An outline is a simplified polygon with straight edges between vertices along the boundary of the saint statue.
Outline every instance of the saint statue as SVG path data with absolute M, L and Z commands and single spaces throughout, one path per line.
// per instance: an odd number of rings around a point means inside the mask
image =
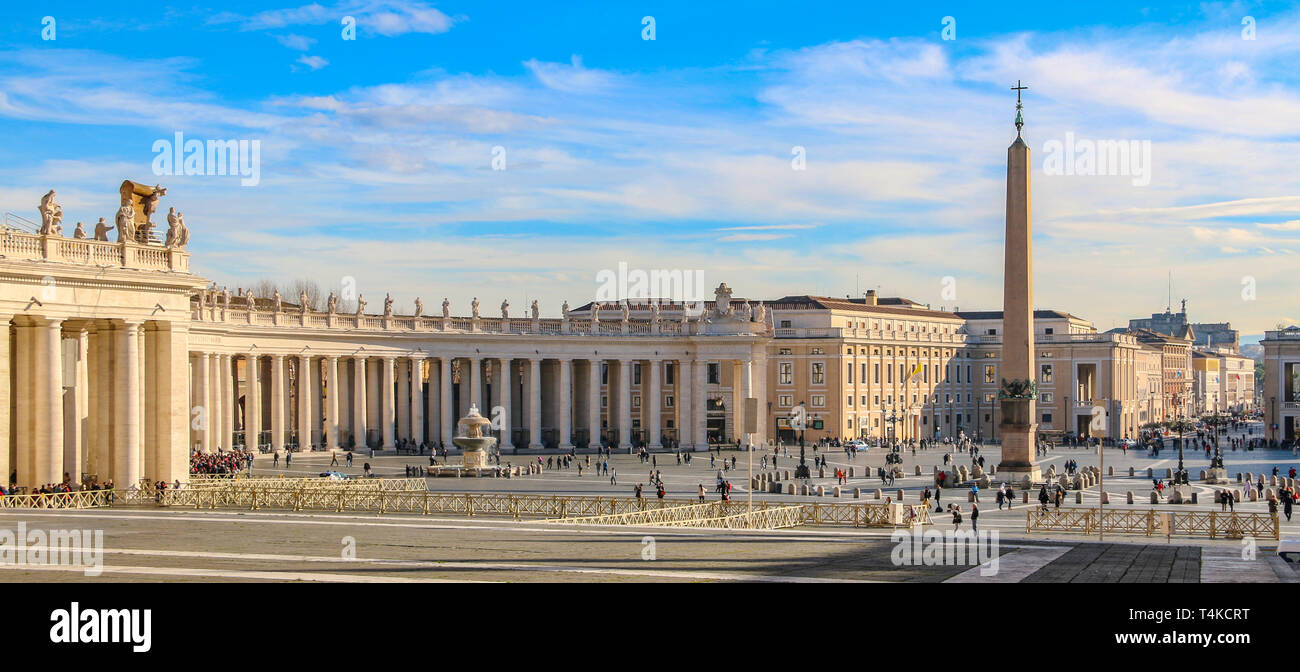
M 250 288 L 245 295 L 246 297 L 247 308 L 249 312 L 254 312 L 256 305 L 256 301 L 254 291 Z
M 652 321 L 654 324 L 658 324 L 661 318 L 660 311 L 660 307 L 659 302 L 655 301 L 651 303 Z
M 746 298 L 742 304 L 740 311 L 739 311 L 741 319 L 748 321 L 752 321 L 752 308 Z
M 87 239 L 87 233 L 82 222 L 77 222 L 76 227 L 73 234 L 73 239 Z
M 626 299 L 621 300 L 621 318 L 623 322 L 629 321 L 630 317 L 630 307 Z
M 116 227 L 118 235 L 117 242 L 132 241 L 136 240 L 135 212 L 133 204 L 127 203 L 119 208 L 116 217 Z
M 304 315 L 308 312 L 309 308 L 309 300 L 307 292 L 303 289 L 300 293 L 299 301 L 300 299 L 300 310 Z
M 385 298 L 384 305 L 384 317 L 391 317 L 393 314 L 393 300 L 390 293 L 387 293 Z
M 99 241 L 108 241 L 108 233 L 112 228 L 106 223 L 105 218 L 100 217 L 96 226 L 94 236 L 94 240 Z
M 360 293 L 357 300 L 357 308 L 356 315 L 358 318 L 362 316 L 364 312 L 364 309 L 367 304 L 363 297 Z
M 415 311 L 414 315 L 417 319 L 422 315 L 424 307 L 421 300 L 418 296 L 415 300 Z
M 566 318 L 568 317 L 570 310 L 570 306 L 566 299 L 562 306 L 562 315 Z
M 533 320 L 539 319 L 539 305 L 537 300 L 533 300 L 531 306 L 531 316 Z
M 448 298 L 444 297 L 444 301 L 442 303 L 442 315 L 444 319 L 449 318 L 450 314 L 450 304 Z
M 336 313 L 337 309 L 338 302 L 338 298 L 332 290 L 327 299 L 327 307 L 328 313 L 332 315 Z
M 476 296 L 472 301 L 472 319 L 479 319 L 480 315 L 479 310 L 479 302 Z
M 599 301 L 592 303 L 591 316 L 593 323 L 597 323 L 601 320 L 599 316 L 601 305 Z
M 61 206 L 55 200 L 56 191 L 52 189 L 42 197 L 38 208 L 41 218 L 41 226 L 38 232 L 42 235 L 49 235 L 61 229 L 61 221 L 63 214 Z
M 502 301 L 501 308 L 502 319 L 508 319 L 509 315 L 508 311 L 509 307 L 508 299 Z
M 282 300 L 280 292 L 276 289 L 273 294 L 273 312 L 277 314 L 281 312 L 282 304 Z

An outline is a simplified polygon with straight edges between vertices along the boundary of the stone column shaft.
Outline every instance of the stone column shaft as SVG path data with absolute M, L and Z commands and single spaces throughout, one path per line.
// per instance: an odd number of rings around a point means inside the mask
M 647 361 L 650 372 L 648 399 L 643 399 L 643 409 L 648 404 L 649 411 L 648 416 L 648 433 L 647 438 L 650 449 L 662 449 L 662 410 L 661 371 L 663 364 L 662 360 L 652 360 Z
M 559 420 L 558 424 L 559 438 L 559 449 L 568 450 L 573 447 L 571 438 L 572 434 L 572 398 L 573 392 L 572 377 L 573 359 L 560 359 L 559 364 L 558 388 L 559 402 Z
M 512 360 L 507 357 L 498 359 L 500 371 L 500 380 L 499 403 L 501 407 L 499 445 L 503 451 L 508 450 L 513 451 L 514 447 L 512 436 L 512 424 L 511 420 L 513 384 Z
M 285 389 L 285 378 L 284 355 L 273 353 L 271 363 L 271 427 L 272 431 L 271 442 L 272 449 L 278 453 L 284 451 L 285 443 L 286 420 L 285 407 L 286 394 Z
M 339 380 L 339 357 L 331 355 L 326 358 L 327 394 L 325 415 L 325 430 L 326 450 L 337 451 L 339 447 L 341 388 Z
M 600 376 L 602 361 L 597 359 L 593 359 L 589 361 L 588 374 L 588 417 L 589 447 L 601 446 L 601 406 L 600 402 L 601 376 Z
M 395 450 L 395 440 L 396 412 L 394 394 L 395 385 L 394 372 L 395 359 L 389 355 L 382 359 L 382 383 L 383 403 L 381 422 L 382 422 L 383 450 Z
M 366 359 L 362 357 L 353 358 L 354 368 L 353 380 L 354 384 L 353 424 L 354 449 L 363 449 L 367 447 L 368 418 L 368 411 L 369 401 L 367 395 L 367 384 L 368 376 Z
M 528 383 L 529 391 L 529 449 L 535 449 L 543 448 L 541 432 L 541 359 L 533 358 L 529 360 L 529 379 Z

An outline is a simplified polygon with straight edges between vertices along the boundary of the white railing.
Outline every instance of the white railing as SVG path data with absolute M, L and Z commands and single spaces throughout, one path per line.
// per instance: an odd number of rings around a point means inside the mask
M 168 271 L 189 273 L 189 254 L 183 250 L 152 245 L 144 245 L 131 242 L 114 242 L 67 238 L 56 235 L 43 235 L 28 233 L 12 228 L 7 228 L 0 233 L 0 254 L 8 261 L 42 261 L 99 266 L 116 266 L 124 268 Z M 6 228 L 11 219 L 6 216 Z

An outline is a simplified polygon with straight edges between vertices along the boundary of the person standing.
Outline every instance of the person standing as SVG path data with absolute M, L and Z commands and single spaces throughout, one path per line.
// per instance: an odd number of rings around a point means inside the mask
M 952 515 L 953 513 L 952 521 L 954 525 L 954 530 L 959 532 L 962 521 L 962 518 L 959 506 L 953 506 Z
M 606 469 L 610 472 L 610 479 L 611 485 L 617 485 L 617 469 L 610 470 Z
M 979 510 L 977 504 L 972 504 L 972 509 L 970 515 L 971 520 L 972 524 L 972 528 L 974 532 L 978 532 L 978 524 Z

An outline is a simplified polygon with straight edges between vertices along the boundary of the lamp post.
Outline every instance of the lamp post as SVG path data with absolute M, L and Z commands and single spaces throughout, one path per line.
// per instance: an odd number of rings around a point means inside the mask
M 804 402 L 801 401 L 796 412 L 795 419 L 798 424 L 799 433 L 800 461 L 795 471 L 795 478 L 800 479 L 810 479 L 810 472 L 809 468 L 806 464 L 805 441 L 805 431 L 808 420 Z

